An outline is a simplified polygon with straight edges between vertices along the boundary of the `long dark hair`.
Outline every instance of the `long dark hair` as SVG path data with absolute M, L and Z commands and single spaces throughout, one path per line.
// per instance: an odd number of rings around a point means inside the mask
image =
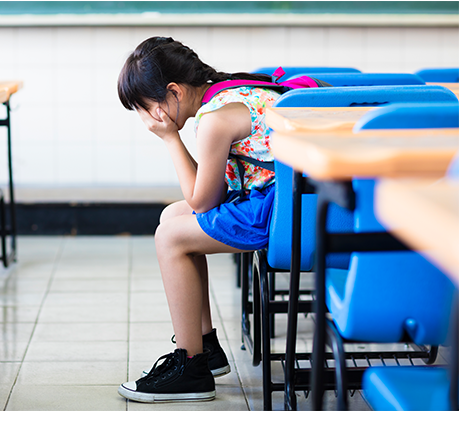
M 149 100 L 163 104 L 169 91 L 167 87 L 169 83 L 186 84 L 193 87 L 198 87 L 208 83 L 215 83 L 227 80 L 240 79 L 271 81 L 271 77 L 263 74 L 239 73 L 229 73 L 219 72 L 210 66 L 202 62 L 193 50 L 172 38 L 152 37 L 142 42 L 128 58 L 125 63 L 118 78 L 118 95 L 124 107 L 129 110 L 141 109 L 147 109 Z

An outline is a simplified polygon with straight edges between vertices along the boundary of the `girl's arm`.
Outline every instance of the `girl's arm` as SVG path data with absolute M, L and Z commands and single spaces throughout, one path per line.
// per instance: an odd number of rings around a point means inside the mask
M 225 173 L 229 151 L 232 143 L 251 135 L 251 117 L 248 108 L 241 103 L 232 103 L 202 116 L 197 135 L 197 160 L 199 164 L 192 158 L 182 141 L 178 133 L 177 128 L 168 115 L 161 108 L 157 111 L 162 124 L 158 130 L 158 121 L 150 115 L 152 127 L 147 124 L 149 118 L 141 115 L 148 128 L 163 139 L 171 155 L 179 180 L 184 197 L 193 210 L 199 213 L 208 211 L 221 203 L 227 188 L 225 180 Z

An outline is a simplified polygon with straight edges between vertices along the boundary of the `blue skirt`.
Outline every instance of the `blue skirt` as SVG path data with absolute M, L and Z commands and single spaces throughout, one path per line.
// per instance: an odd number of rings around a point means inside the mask
M 243 250 L 251 251 L 265 248 L 268 244 L 269 230 L 272 212 L 272 207 L 275 190 L 273 184 L 261 190 L 252 190 L 246 195 L 241 197 L 239 191 L 229 191 L 225 201 L 218 206 L 204 213 L 196 213 L 197 219 L 200 226 L 205 233 L 214 239 L 232 247 Z

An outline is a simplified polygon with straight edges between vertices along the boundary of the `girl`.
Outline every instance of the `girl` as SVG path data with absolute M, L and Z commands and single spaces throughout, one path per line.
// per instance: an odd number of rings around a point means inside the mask
M 155 236 L 156 249 L 176 339 L 177 350 L 160 358 L 148 374 L 136 381 L 122 384 L 118 392 L 125 398 L 145 402 L 165 401 L 210 400 L 215 398 L 214 376 L 224 375 L 230 371 L 226 356 L 219 344 L 211 318 L 206 254 L 251 251 L 266 247 L 274 192 L 274 173 L 256 165 L 229 157 L 229 153 L 251 157 L 261 161 L 272 161 L 269 142 L 269 134 L 264 119 L 264 109 L 272 105 L 280 94 L 270 89 L 247 87 L 228 89 L 217 94 L 206 105 L 202 104 L 203 96 L 212 84 L 230 79 L 246 79 L 271 82 L 268 75 L 238 73 L 232 74 L 219 72 L 201 61 L 193 50 L 170 38 L 153 37 L 140 44 L 127 60 L 119 76 L 118 85 L 119 98 L 126 109 L 136 111 L 148 129 L 162 139 L 170 152 L 185 200 L 168 206 L 163 212 Z M 197 161 L 190 155 L 178 134 L 189 118 L 195 118 Z M 166 360 L 158 366 L 160 359 Z

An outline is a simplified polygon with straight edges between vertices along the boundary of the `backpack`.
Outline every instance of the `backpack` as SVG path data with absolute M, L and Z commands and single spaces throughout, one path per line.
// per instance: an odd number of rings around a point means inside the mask
M 307 88 L 329 87 L 333 86 L 318 79 L 306 76 L 301 76 L 282 82 L 277 81 L 285 75 L 285 71 L 280 67 L 272 74 L 272 82 L 239 79 L 241 80 L 229 80 L 213 84 L 206 92 L 202 100 L 202 105 L 206 104 L 217 94 L 227 89 L 243 87 L 256 87 L 272 89 L 282 94 L 294 89 Z M 234 158 L 236 161 L 240 178 L 242 191 L 245 170 L 241 160 L 253 165 L 261 167 L 274 173 L 274 161 L 262 161 L 246 156 L 233 154 L 229 154 L 229 158 Z
M 212 98 L 223 90 L 247 86 L 273 89 L 283 94 L 284 93 L 293 89 L 306 88 L 331 87 L 332 85 L 318 79 L 306 76 L 301 76 L 282 82 L 277 81 L 285 75 L 285 71 L 280 67 L 272 74 L 272 82 L 259 81 L 239 79 L 240 80 L 229 80 L 213 84 L 205 93 L 202 102 L 202 106 L 209 102 Z

